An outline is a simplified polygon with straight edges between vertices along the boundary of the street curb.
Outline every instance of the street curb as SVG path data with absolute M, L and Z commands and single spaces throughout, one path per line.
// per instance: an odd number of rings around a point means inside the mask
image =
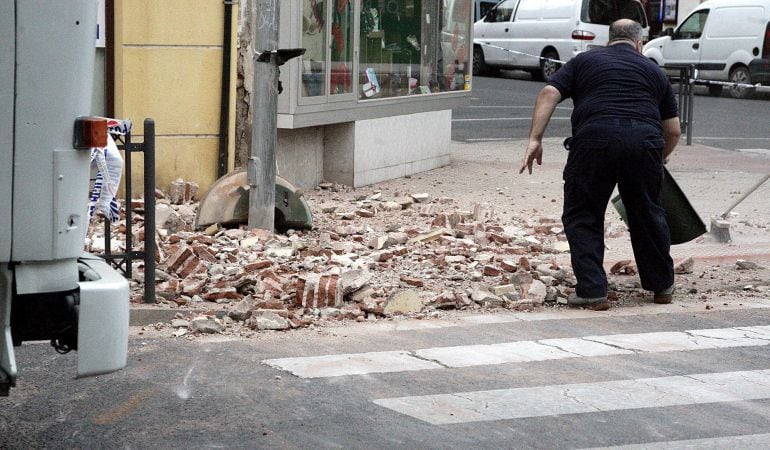
M 129 314 L 129 326 L 145 326 L 163 322 L 167 323 L 176 317 L 177 314 L 181 313 L 186 315 L 191 313 L 195 314 L 204 312 L 201 310 L 157 307 L 159 308 L 137 308 L 131 307 Z

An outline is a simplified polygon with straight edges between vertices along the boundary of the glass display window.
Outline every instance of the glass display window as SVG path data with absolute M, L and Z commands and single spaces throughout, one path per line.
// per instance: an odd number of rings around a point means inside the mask
M 301 94 L 302 98 L 326 101 L 347 94 L 351 96 L 353 92 L 354 41 L 353 4 L 350 0 L 302 0 L 302 23 L 301 46 L 307 50 L 301 59 Z
M 364 0 L 359 14 L 360 30 L 359 40 L 361 49 L 358 67 L 359 100 L 365 100 L 427 94 L 469 89 L 470 30 L 472 6 L 472 0 Z
M 382 108 L 377 105 L 398 102 L 404 105 L 398 112 L 428 110 L 427 101 L 444 108 L 470 88 L 472 37 L 472 20 L 475 3 L 471 0 L 299 0 L 282 9 L 282 45 L 286 48 L 305 48 L 304 55 L 282 69 L 284 80 L 291 86 L 289 94 L 279 99 L 279 111 L 288 128 L 392 114 L 397 110 Z M 410 103 L 407 98 L 421 96 L 421 100 Z M 334 116 L 323 116 L 324 111 L 336 111 Z

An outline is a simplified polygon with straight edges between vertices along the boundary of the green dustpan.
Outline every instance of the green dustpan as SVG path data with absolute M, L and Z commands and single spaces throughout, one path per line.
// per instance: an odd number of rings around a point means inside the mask
M 662 189 L 662 203 L 666 212 L 667 220 L 670 231 L 672 245 L 684 243 L 692 240 L 707 232 L 706 226 L 692 206 L 676 182 L 664 166 L 664 177 Z M 625 207 L 619 195 L 616 195 L 611 201 L 616 210 L 617 210 L 623 221 L 627 223 L 627 216 Z

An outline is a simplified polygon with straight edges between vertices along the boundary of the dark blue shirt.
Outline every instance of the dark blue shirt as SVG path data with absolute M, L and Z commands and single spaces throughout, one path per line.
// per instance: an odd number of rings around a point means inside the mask
M 549 79 L 547 83 L 558 89 L 563 98 L 573 98 L 574 108 L 571 119 L 573 135 L 586 123 L 604 117 L 636 119 L 646 121 L 662 130 L 661 120 L 673 118 L 678 116 L 677 104 L 672 87 L 663 71 L 653 62 L 638 52 L 633 46 L 621 43 L 584 52 L 569 61 Z

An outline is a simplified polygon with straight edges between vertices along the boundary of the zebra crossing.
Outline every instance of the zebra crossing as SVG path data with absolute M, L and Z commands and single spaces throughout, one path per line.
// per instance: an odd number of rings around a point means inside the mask
M 455 368 L 499 364 L 528 362 L 555 359 L 632 354 L 636 352 L 662 352 L 770 345 L 770 326 L 755 326 L 715 329 L 689 330 L 681 332 L 664 332 L 591 336 L 576 338 L 546 339 L 537 341 L 521 341 L 492 344 L 426 348 L 413 351 L 393 351 L 330 355 L 265 360 L 264 363 L 276 368 L 288 371 L 301 378 L 327 377 L 448 368 Z
M 576 333 L 569 337 L 552 337 L 459 345 L 443 345 L 361 352 L 320 354 L 261 360 L 268 366 L 306 380 L 328 380 L 335 383 L 373 383 L 379 377 L 402 377 L 406 380 L 421 374 L 419 380 L 431 379 L 430 373 L 485 371 L 483 376 L 488 380 L 496 367 L 500 368 L 500 379 L 494 379 L 495 389 L 469 388 L 459 381 L 454 390 L 443 381 L 436 390 L 429 387 L 420 390 L 429 392 L 409 395 L 382 395 L 379 388 L 367 396 L 366 402 L 391 413 L 394 420 L 415 420 L 427 426 L 454 427 L 470 424 L 504 424 L 513 428 L 518 421 L 536 418 L 580 418 L 589 415 L 633 414 L 667 408 L 716 408 L 721 404 L 734 406 L 743 402 L 770 402 L 770 364 L 726 368 L 719 363 L 727 351 L 766 353 L 770 342 L 770 325 L 758 325 L 752 324 L 712 328 L 708 327 L 634 333 L 579 334 L 580 327 L 570 323 L 567 328 Z M 622 378 L 618 371 L 610 370 L 613 375 L 597 381 L 563 382 L 564 376 L 551 385 L 546 381 L 524 386 L 499 387 L 519 365 L 547 363 L 594 367 L 608 362 L 649 361 L 659 357 L 664 358 L 668 366 L 656 376 Z M 645 441 L 619 448 L 770 448 L 770 433 L 723 435 L 717 438 L 695 439 Z M 517 326 L 516 322 L 488 318 L 483 320 L 466 319 L 461 327 L 481 328 L 492 325 Z M 692 370 L 687 366 L 671 368 L 671 362 L 683 357 L 702 358 L 700 370 Z M 770 423 L 770 407 L 749 408 L 764 423 Z M 419 330 L 423 337 L 428 333 L 439 333 L 449 328 L 427 328 Z M 582 315 L 576 320 L 591 320 Z M 572 319 L 558 318 L 568 323 Z

